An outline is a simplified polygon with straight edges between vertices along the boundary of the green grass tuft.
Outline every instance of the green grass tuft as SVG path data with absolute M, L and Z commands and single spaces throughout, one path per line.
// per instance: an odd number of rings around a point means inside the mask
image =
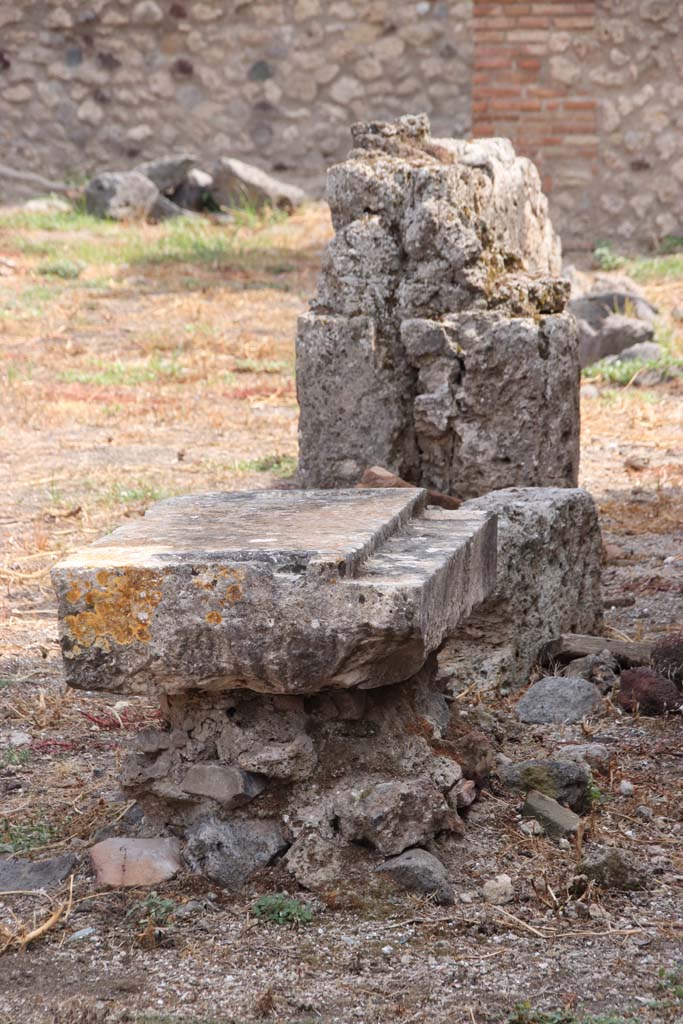
M 309 924 L 313 918 L 313 911 L 309 906 L 298 900 L 289 897 L 283 893 L 264 895 L 258 898 L 251 907 L 252 914 L 259 920 L 280 925 L 288 924 L 301 925 Z
M 47 276 L 55 276 L 66 280 L 78 278 L 82 272 L 84 268 L 82 264 L 71 260 L 64 259 L 38 265 L 37 271 L 40 275 Z

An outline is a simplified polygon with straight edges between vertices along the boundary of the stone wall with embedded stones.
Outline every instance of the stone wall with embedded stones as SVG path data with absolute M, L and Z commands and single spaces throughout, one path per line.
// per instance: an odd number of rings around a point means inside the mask
M 388 0 L 103 0 L 26 0 L 0 5 L 0 163 L 60 179 L 84 176 L 103 169 L 121 169 L 174 149 L 193 150 L 209 165 L 219 156 L 236 156 L 321 190 L 326 166 L 345 156 L 349 146 L 348 123 L 363 118 L 390 118 L 412 109 L 429 112 L 436 134 L 459 135 L 470 130 L 471 0 L 398 3 Z M 24 186 L 0 177 L 0 201 L 36 193 L 36 185 Z
M 683 235 L 683 5 L 671 0 L 331 0 L 26 0 L 0 5 L 0 164 L 56 179 L 80 179 L 98 170 L 129 167 L 172 150 L 194 150 L 208 166 L 219 156 L 237 156 L 307 186 L 314 195 L 321 193 L 326 167 L 347 155 L 350 122 L 420 111 L 428 112 L 434 136 L 504 135 L 539 165 L 555 222 L 568 250 L 591 250 L 598 239 L 609 239 L 626 248 L 642 248 L 668 235 Z M 41 189 L 0 175 L 0 202 L 21 199 Z

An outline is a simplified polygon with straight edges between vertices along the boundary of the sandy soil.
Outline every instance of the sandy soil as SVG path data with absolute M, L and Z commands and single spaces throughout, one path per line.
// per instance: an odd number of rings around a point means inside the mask
M 572 897 L 570 883 L 580 851 L 519 831 L 519 801 L 493 781 L 467 815 L 465 839 L 439 843 L 459 893 L 454 907 L 439 908 L 419 897 L 392 893 L 376 884 L 363 855 L 342 888 L 313 897 L 300 891 L 277 865 L 237 896 L 184 876 L 159 888 L 160 906 L 143 891 L 97 892 L 84 857 L 70 886 L 40 895 L 0 894 L 0 1013 L 7 1024 L 215 1022 L 468 1022 L 472 1024 L 610 1024 L 683 1021 L 683 951 L 683 724 L 680 717 L 635 720 L 609 705 L 587 727 L 522 727 L 511 713 L 512 700 L 478 702 L 471 694 L 460 709 L 479 723 L 484 709 L 493 716 L 486 726 L 497 749 L 513 759 L 552 753 L 561 743 L 591 735 L 611 750 L 610 768 L 595 778 L 603 798 L 592 812 L 584 844 L 608 843 L 626 848 L 648 867 L 648 891 Z M 0 514 L 0 844 L 34 858 L 86 850 L 95 837 L 134 831 L 133 817 L 116 786 L 116 767 L 129 734 L 156 719 L 156 707 L 143 701 L 113 702 L 63 689 L 49 568 L 56 560 L 162 496 L 192 490 L 261 488 L 278 483 L 296 455 L 296 406 L 293 373 L 294 322 L 311 295 L 329 222 L 319 207 L 269 229 L 268 243 L 243 263 L 237 258 L 117 261 L 88 266 L 76 281 L 50 281 L 47 298 L 38 255 L 25 242 L 55 244 L 55 232 L 0 230 L 0 306 L 10 310 L 0 320 L 0 472 L 4 498 Z M 649 388 L 584 387 L 582 481 L 599 501 L 605 544 L 606 635 L 648 640 L 683 620 L 683 418 L 680 381 Z M 315 907 L 311 925 L 293 928 L 257 923 L 248 911 L 258 893 L 287 890 Z M 516 899 L 500 909 L 483 903 L 481 884 L 503 871 L 512 877 Z M 683 280 L 649 289 L 665 312 L 682 299 Z M 54 923 L 20 952 L 16 940 L 53 916 Z M 10 751 L 10 733 L 28 733 L 21 755 Z M 144 229 L 150 254 L 159 243 L 161 229 Z M 619 782 L 633 782 L 634 795 L 621 796 Z M 653 811 L 648 820 L 636 811 L 643 804 Z

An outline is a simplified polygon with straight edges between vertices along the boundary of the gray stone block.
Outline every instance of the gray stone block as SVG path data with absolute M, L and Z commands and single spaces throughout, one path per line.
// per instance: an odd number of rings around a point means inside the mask
M 119 220 L 144 220 L 148 215 L 159 198 L 159 191 L 150 179 L 135 171 L 129 172 L 105 172 L 90 180 L 85 192 L 86 209 L 92 216 Z
M 215 162 L 212 173 L 213 181 L 212 194 L 218 203 L 231 207 L 247 205 L 259 207 L 270 205 L 279 209 L 290 211 L 301 205 L 305 199 L 305 193 L 297 186 L 280 181 L 259 168 L 236 159 L 224 157 Z
M 175 693 L 196 688 L 213 691 L 239 689 L 276 693 L 312 693 L 329 688 L 376 687 L 405 680 L 415 674 L 458 623 L 492 591 L 495 578 L 495 517 L 486 512 L 425 508 L 426 492 L 410 488 L 313 492 L 281 491 L 190 496 L 157 503 L 140 519 L 61 563 L 53 570 L 67 680 L 72 687 L 134 693 Z M 255 764 L 239 764 L 243 769 L 260 770 Z
M 420 849 L 411 849 L 396 857 L 390 859 L 376 869 L 377 872 L 389 874 L 400 886 L 434 896 L 437 903 L 444 905 L 454 904 L 454 893 L 446 869 L 439 859 L 427 851 Z
M 578 722 L 597 711 L 601 703 L 601 694 L 597 687 L 591 682 L 580 677 L 561 677 L 546 677 L 533 684 L 520 700 L 517 706 L 518 717 L 524 722 L 542 724 L 569 724 Z
M 484 687 L 504 686 L 521 687 L 529 682 L 529 673 L 544 644 L 565 632 L 596 634 L 602 621 L 601 568 L 601 539 L 597 511 L 593 498 L 585 490 L 552 488 L 512 488 L 494 492 L 463 504 L 462 509 L 495 512 L 498 520 L 498 570 L 494 593 L 454 632 L 439 657 L 441 665 L 452 673 L 455 687 L 477 681 Z
M 532 790 L 527 796 L 522 812 L 523 817 L 535 819 L 541 823 L 549 836 L 565 837 L 577 831 L 581 820 L 578 814 L 568 808 L 564 807 L 551 797 L 541 792 Z

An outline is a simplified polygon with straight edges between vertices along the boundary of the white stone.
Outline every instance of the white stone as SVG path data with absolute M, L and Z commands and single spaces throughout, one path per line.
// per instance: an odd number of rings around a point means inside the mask
M 164 16 L 162 8 L 153 0 L 141 0 L 134 7 L 132 11 L 132 20 L 134 24 L 143 25 L 152 25 L 157 24 L 162 21 Z
M 514 891 L 512 880 L 509 875 L 503 873 L 485 882 L 482 889 L 485 901 L 493 905 L 502 905 L 511 902 L 514 898 Z

